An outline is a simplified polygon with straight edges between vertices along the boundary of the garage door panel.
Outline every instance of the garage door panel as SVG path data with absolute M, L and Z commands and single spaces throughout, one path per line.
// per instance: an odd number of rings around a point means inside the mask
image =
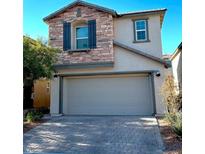
M 65 114 L 80 115 L 148 115 L 152 114 L 153 110 L 153 106 L 150 97 L 150 85 L 148 77 L 144 76 L 119 77 L 115 77 L 111 77 L 93 78 L 72 78 L 64 79 L 63 96 L 63 111 Z

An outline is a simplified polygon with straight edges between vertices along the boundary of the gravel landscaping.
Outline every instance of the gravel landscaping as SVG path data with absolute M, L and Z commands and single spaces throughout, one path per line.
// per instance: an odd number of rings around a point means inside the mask
M 50 118 L 50 116 L 48 115 L 43 115 L 45 116 L 41 119 L 37 121 L 33 122 L 27 122 L 25 119 L 23 122 L 23 133 L 25 133 L 34 128 L 37 126 L 39 126 L 39 125 L 44 123 L 48 121 Z
M 161 117 L 157 117 L 157 120 L 159 125 L 160 131 L 164 144 L 165 148 L 164 150 L 164 154 L 181 154 L 182 152 L 182 138 L 176 135 L 173 131 L 169 123 L 166 121 Z
M 25 133 L 39 125 L 47 121 L 48 120 L 43 119 L 42 120 L 35 122 L 26 122 L 28 121 L 23 122 L 23 133 Z

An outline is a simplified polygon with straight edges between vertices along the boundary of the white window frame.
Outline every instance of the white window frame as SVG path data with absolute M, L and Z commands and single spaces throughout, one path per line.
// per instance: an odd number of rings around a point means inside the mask
M 76 42 L 75 40 L 76 44 L 76 49 L 80 49 L 81 48 L 77 48 L 77 40 L 83 39 L 87 39 L 88 41 L 88 36 L 86 37 L 78 37 L 77 39 L 77 28 L 81 28 L 86 27 L 88 28 L 87 24 L 86 26 L 76 26 L 75 31 L 76 31 L 75 34 L 75 38 Z
M 136 41 L 147 41 L 148 40 L 147 35 L 147 20 L 143 20 L 145 19 L 141 20 L 136 20 L 135 23 L 135 37 Z M 142 20 L 145 24 L 145 28 L 143 29 L 138 30 L 137 27 L 137 22 L 142 22 Z M 145 33 L 145 39 L 138 39 L 138 37 L 137 32 L 141 32 L 139 31 L 144 31 Z

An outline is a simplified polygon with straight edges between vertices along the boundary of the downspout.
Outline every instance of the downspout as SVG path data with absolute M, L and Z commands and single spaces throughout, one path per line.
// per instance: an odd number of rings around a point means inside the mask
M 152 90 L 153 104 L 154 111 L 153 115 L 156 115 L 156 101 L 155 90 L 154 77 L 154 72 L 152 72 L 151 75 L 151 82 Z
M 59 114 L 63 114 L 63 77 L 61 76 L 59 76 Z

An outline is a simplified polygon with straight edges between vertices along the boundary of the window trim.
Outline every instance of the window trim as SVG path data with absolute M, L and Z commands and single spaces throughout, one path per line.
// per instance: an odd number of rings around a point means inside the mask
M 136 40 L 139 41 L 146 41 L 147 39 L 147 28 L 146 30 L 147 25 L 146 20 L 136 20 L 135 22 L 135 30 Z M 145 39 L 142 39 L 138 40 L 137 37 L 137 32 L 143 32 L 144 30 L 145 34 Z M 143 29 L 139 29 L 139 31 L 136 27 L 137 27 L 137 23 L 139 22 L 144 22 L 145 26 L 145 28 Z
M 147 18 L 144 18 L 140 19 L 134 19 L 133 22 L 133 27 L 134 39 L 133 43 L 139 43 L 150 42 L 149 38 L 148 23 L 148 19 Z M 139 21 L 144 21 L 145 23 L 145 29 L 143 29 L 137 30 L 136 27 L 136 23 Z M 145 39 L 141 40 L 138 40 L 137 37 L 137 32 L 139 32 L 140 31 L 145 31 Z
M 77 48 L 77 40 L 86 39 L 88 40 L 89 39 L 87 35 L 87 37 L 78 37 L 77 39 L 77 28 L 80 28 L 87 27 L 88 30 L 88 26 L 86 25 L 82 25 L 84 26 L 76 26 L 75 29 L 75 39 L 76 49 L 81 50 L 85 49 L 83 48 Z M 85 48 L 86 49 L 89 47 Z

